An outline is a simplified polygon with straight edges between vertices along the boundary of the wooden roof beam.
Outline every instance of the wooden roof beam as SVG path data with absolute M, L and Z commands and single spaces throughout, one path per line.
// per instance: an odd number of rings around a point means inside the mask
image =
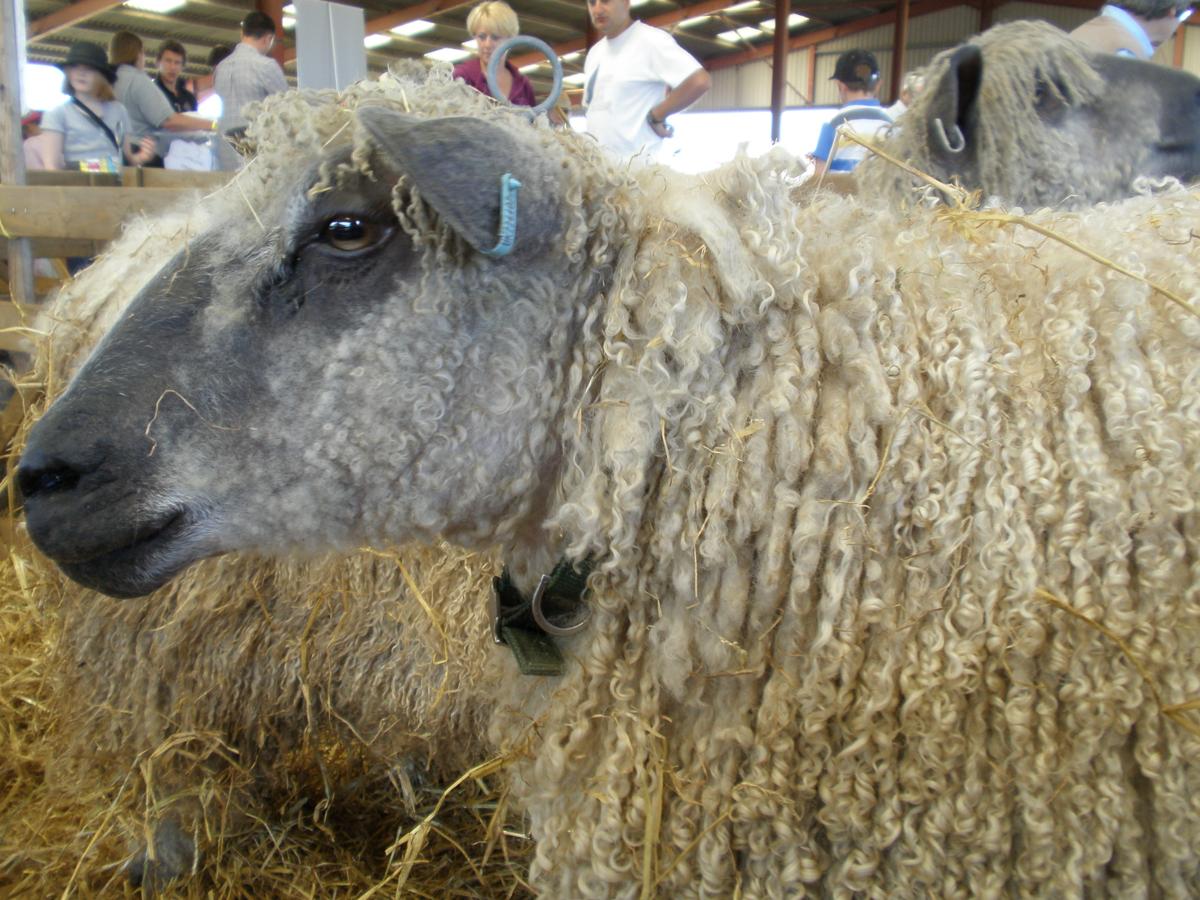
M 1046 5 L 1088 10 L 1099 13 L 1100 8 L 1103 4 L 1096 2 L 1096 0 L 1042 0 Z M 1003 5 L 1001 2 L 995 5 Z
M 789 52 L 800 50 L 875 28 L 894 24 L 895 10 L 833 27 L 803 33 L 789 39 Z M 753 49 L 708 60 L 705 67 L 710 72 L 772 56 L 773 48 L 769 43 Z M 943 11 L 952 8 L 971 4 L 962 0 L 923 0 L 911 4 L 910 18 L 914 18 Z
M 31 22 L 28 29 L 28 39 L 45 36 L 76 24 L 107 10 L 121 5 L 124 0 L 79 0 L 79 1 Z

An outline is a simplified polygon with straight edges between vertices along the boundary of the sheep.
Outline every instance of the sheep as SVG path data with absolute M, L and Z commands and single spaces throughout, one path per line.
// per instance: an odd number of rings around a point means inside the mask
M 50 688 L 39 702 L 54 711 L 52 734 L 24 749 L 31 758 L 45 758 L 50 796 L 33 795 L 33 809 L 68 819 L 79 806 L 73 797 L 100 794 L 122 811 L 102 846 L 110 855 L 122 834 L 131 853 L 124 870 L 151 895 L 189 869 L 223 862 L 196 856 L 208 836 L 245 832 L 250 821 L 278 821 L 278 809 L 314 810 L 318 823 L 332 815 L 402 823 L 415 802 L 411 789 L 444 783 L 484 757 L 484 709 L 462 686 L 478 682 L 490 640 L 485 640 L 486 605 L 475 601 L 487 591 L 496 568 L 485 557 L 441 547 L 387 549 L 299 563 L 250 557 L 225 557 L 200 565 L 148 599 L 118 602 L 56 579 L 27 558 L 21 584 L 34 581 L 39 605 L 53 611 L 53 656 L 45 662 Z M 26 425 L 40 414 L 157 269 L 185 250 L 187 238 L 206 223 L 204 206 L 131 223 L 118 245 L 62 291 L 42 324 L 51 335 L 30 380 L 46 385 L 46 398 L 31 407 Z M 42 833 L 18 836 L 18 819 L 8 819 L 4 851 L 23 850 Z M 450 638 L 441 617 L 481 637 L 475 643 Z M 100 857 L 90 890 L 102 892 L 112 858 Z M 52 870 L 31 892 L 62 890 Z M 374 861 L 366 860 L 346 877 L 369 877 Z M 439 599 L 436 612 L 418 604 L 425 595 Z M 153 833 L 157 858 L 150 858 L 144 836 Z M 13 554 L 26 559 L 29 548 L 18 541 Z M 9 805 L 10 816 L 30 815 Z
M 1183 715 L 1200 690 L 1200 561 L 1195 500 L 1200 483 L 1196 198 L 1178 189 L 1077 213 L 1042 210 L 1025 223 L 919 208 L 903 214 L 853 198 L 818 196 L 802 207 L 788 199 L 804 165 L 782 154 L 740 159 L 698 181 L 655 168 L 617 169 L 588 141 L 483 105 L 436 78 L 361 89 L 335 101 L 302 93 L 270 101 L 254 128 L 259 158 L 216 206 L 215 224 L 157 273 L 29 436 L 18 472 L 30 537 L 74 579 L 119 597 L 151 592 L 205 556 L 236 550 L 281 555 L 442 538 L 503 558 L 526 591 L 560 559 L 590 563 L 585 628 L 558 641 L 566 666 L 560 678 L 523 677 L 501 646 L 465 689 L 488 709 L 488 746 L 512 759 L 508 780 L 537 844 L 529 879 L 547 896 L 769 896 L 860 892 L 876 896 L 1137 893 L 1186 896 L 1200 885 L 1199 729 Z M 521 181 L 513 254 L 494 258 L 503 173 Z M 458 640 L 482 640 L 460 609 L 446 619 Z M 233 228 L 227 210 L 241 201 L 255 212 Z M 96 415 L 106 422 L 102 447 L 91 432 Z
M 1159 179 L 1169 176 L 1188 182 L 1200 177 L 1200 79 L 1186 72 L 1123 57 L 1094 52 L 1046 22 L 1020 21 L 992 28 L 959 47 L 938 54 L 926 73 L 927 88 L 912 104 L 882 144 L 885 152 L 946 183 L 957 178 L 966 188 L 1023 208 L 1057 205 L 1083 206 L 1130 196 L 1138 189 L 1138 178 Z M 884 159 L 865 160 L 856 173 L 862 194 L 910 204 L 917 181 Z

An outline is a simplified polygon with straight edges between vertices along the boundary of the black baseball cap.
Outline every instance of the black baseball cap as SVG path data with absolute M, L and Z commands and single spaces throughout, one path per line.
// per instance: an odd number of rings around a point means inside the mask
M 838 80 L 849 85 L 854 84 L 872 85 L 878 80 L 880 71 L 878 62 L 874 54 L 869 51 L 861 49 L 853 49 L 843 53 L 838 57 L 831 80 Z

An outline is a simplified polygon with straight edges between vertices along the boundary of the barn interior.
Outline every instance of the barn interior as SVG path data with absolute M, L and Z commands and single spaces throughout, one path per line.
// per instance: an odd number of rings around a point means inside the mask
M 55 93 L 57 73 L 74 44 L 87 41 L 107 48 L 114 33 L 130 30 L 147 45 L 147 74 L 156 75 L 154 52 L 163 41 L 177 41 L 187 50 L 183 76 L 202 88 L 214 75 L 207 61 L 215 48 L 237 45 L 241 20 L 252 11 L 264 12 L 281 25 L 272 53 L 292 88 L 305 87 L 296 37 L 304 12 L 277 0 L 0 0 L 3 73 L 0 88 L 0 730 L 6 749 L 0 765 L 0 894 L 8 896 L 130 896 L 134 891 L 118 861 L 137 843 L 143 810 L 133 806 L 133 781 L 153 779 L 153 754 L 135 761 L 124 782 L 90 782 L 86 770 L 50 766 L 73 722 L 51 672 L 59 660 L 65 581 L 24 536 L 13 472 L 30 423 L 59 389 L 33 361 L 45 349 L 49 326 L 42 315 L 59 291 L 74 280 L 67 260 L 95 258 L 131 223 L 222 188 L 232 172 L 128 167 L 113 173 L 34 170 L 24 164 L 22 120 L 67 98 Z M 271 786 L 276 820 L 252 823 L 235 810 L 206 822 L 210 840 L 222 844 L 221 862 L 195 861 L 196 877 L 177 890 L 188 897 L 533 897 L 525 876 L 533 850 L 522 815 L 511 809 L 500 775 L 509 761 L 499 757 L 437 784 L 415 781 L 400 769 L 359 785 L 380 798 L 366 818 L 343 818 L 338 798 L 329 794 L 330 772 L 349 782 L 371 766 L 318 733 L 291 764 L 292 781 Z M 834 63 L 847 49 L 870 49 L 881 64 L 879 95 L 885 104 L 895 102 L 905 75 L 992 25 L 1035 18 L 1069 31 L 1098 14 L 1100 0 L 698 0 L 633 0 L 633 17 L 670 33 L 711 75 L 712 87 L 693 107 L 678 116 L 666 163 L 699 174 L 740 152 L 764 153 L 777 144 L 800 156 L 809 152 L 822 123 L 837 110 Z M 345 0 L 340 4 L 362 12 L 362 67 L 373 80 L 402 60 L 440 67 L 469 59 L 475 50 L 465 21 L 473 3 L 460 0 Z M 584 0 L 511 0 L 524 34 L 544 40 L 562 62 L 564 109 L 576 130 L 586 130 L 583 67 L 587 52 L 601 37 L 590 24 Z M 1200 20 L 1188 19 L 1153 55 L 1156 64 L 1200 75 Z M 552 68 L 540 52 L 525 48 L 511 58 L 542 99 L 553 88 Z M 236 761 L 202 788 L 231 796 L 256 776 Z M 179 739 L 200 755 L 221 753 L 219 734 L 191 734 Z M 77 780 L 49 783 L 51 770 Z M 264 577 L 249 592 L 271 590 Z M 380 564 L 365 554 L 363 568 Z M 656 896 L 651 882 L 641 896 Z M 408 582 L 417 600 L 421 585 Z

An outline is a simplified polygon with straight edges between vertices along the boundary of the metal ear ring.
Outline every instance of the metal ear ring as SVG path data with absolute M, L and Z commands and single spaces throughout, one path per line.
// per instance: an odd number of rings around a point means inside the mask
M 934 118 L 932 127 L 944 149 L 951 153 L 959 153 L 966 149 L 966 139 L 958 125 L 952 125 L 948 133 L 941 118 Z

